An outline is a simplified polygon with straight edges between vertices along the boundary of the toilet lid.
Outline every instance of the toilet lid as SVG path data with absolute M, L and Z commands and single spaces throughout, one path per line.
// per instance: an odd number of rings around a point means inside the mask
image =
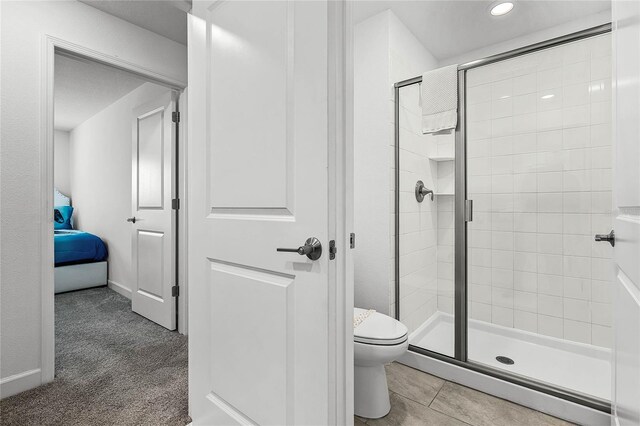
M 376 312 L 372 312 L 369 316 L 364 319 L 359 325 L 354 328 L 354 341 L 361 343 L 381 345 L 392 345 L 401 343 L 407 340 L 407 336 L 408 330 L 406 326 L 400 322 L 386 315 Z M 366 312 L 366 310 L 358 308 L 354 308 L 354 317 Z

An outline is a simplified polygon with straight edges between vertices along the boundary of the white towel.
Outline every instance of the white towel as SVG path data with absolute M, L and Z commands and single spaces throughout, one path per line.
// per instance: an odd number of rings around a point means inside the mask
M 458 85 L 457 76 L 457 65 L 449 66 L 426 72 L 422 75 L 421 92 L 422 116 L 422 126 L 423 134 L 441 132 L 439 131 L 455 129 L 457 124 Z

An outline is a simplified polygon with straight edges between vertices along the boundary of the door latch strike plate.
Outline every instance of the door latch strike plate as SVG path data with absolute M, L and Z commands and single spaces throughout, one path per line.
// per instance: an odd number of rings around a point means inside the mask
M 330 240 L 329 245 L 329 258 L 330 260 L 334 260 L 336 255 L 337 250 L 335 242 L 335 240 Z
M 350 249 L 354 249 L 355 247 L 356 241 L 356 234 L 354 233 L 350 233 Z
M 172 286 L 171 291 L 171 293 L 172 297 L 176 297 L 179 296 L 179 286 L 175 285 L 176 286 Z
M 172 122 L 177 123 L 181 122 L 180 121 L 180 112 L 174 112 L 176 111 L 172 112 Z
M 174 198 L 176 199 L 172 199 L 172 209 L 175 210 L 179 210 L 180 208 L 180 199 L 178 198 Z

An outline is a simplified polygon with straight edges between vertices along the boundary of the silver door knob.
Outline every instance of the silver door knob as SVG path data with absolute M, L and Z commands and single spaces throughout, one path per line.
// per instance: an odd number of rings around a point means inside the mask
M 129 217 L 131 218 L 127 218 L 126 221 L 131 223 L 135 223 L 136 221 L 136 217 Z
M 615 245 L 615 235 L 614 230 L 611 230 L 609 234 L 596 234 L 595 237 L 595 241 L 606 241 L 610 243 L 613 248 Z
M 322 246 L 319 240 L 315 237 L 311 237 L 306 240 L 304 245 L 297 248 L 277 248 L 277 252 L 288 252 L 297 253 L 300 255 L 305 255 L 312 260 L 316 260 L 320 258 L 322 253 Z

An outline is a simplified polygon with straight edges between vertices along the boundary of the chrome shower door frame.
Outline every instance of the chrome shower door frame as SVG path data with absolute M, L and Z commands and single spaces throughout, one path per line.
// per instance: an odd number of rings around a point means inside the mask
M 455 224 L 454 263 L 455 267 L 454 286 L 454 356 L 451 357 L 409 344 L 408 350 L 537 391 L 607 413 L 611 413 L 611 402 L 568 389 L 538 381 L 530 377 L 515 374 L 468 360 L 467 261 L 467 224 L 470 219 L 467 200 L 466 183 L 466 71 L 482 66 L 587 38 L 611 32 L 613 26 L 609 23 L 489 57 L 464 64 L 458 66 L 458 125 L 455 132 L 455 187 L 454 220 Z M 401 88 L 421 83 L 422 76 L 394 83 L 395 117 L 395 228 L 395 318 L 400 320 L 400 270 L 399 265 L 400 235 L 399 195 L 400 145 L 399 105 Z

